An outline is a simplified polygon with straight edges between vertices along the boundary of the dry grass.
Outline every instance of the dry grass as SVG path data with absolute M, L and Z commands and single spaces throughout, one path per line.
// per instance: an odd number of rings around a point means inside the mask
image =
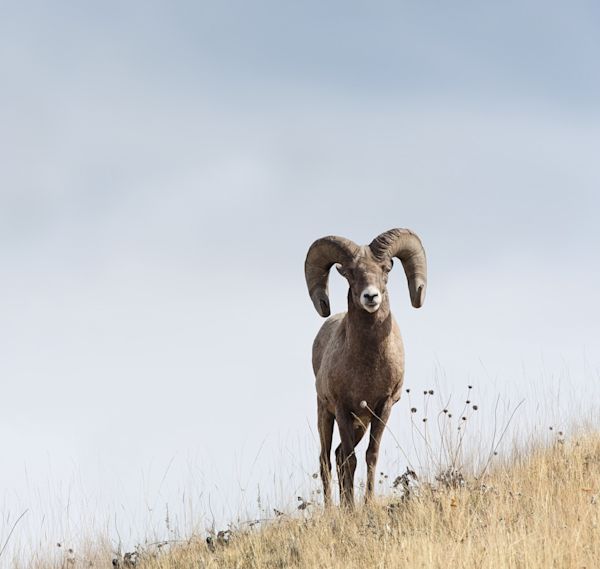
M 503 464 L 492 467 L 483 480 L 467 479 L 453 486 L 442 479 L 434 484 L 423 484 L 403 498 L 382 498 L 370 507 L 362 507 L 351 513 L 336 508 L 326 511 L 311 505 L 293 517 L 282 515 L 269 522 L 215 536 L 207 542 L 206 536 L 137 553 L 127 559 L 121 558 L 114 563 L 123 568 L 134 566 L 138 569 L 263 568 L 396 568 L 400 567 L 421 568 L 600 568 L 600 436 L 588 434 L 566 441 L 559 438 L 550 447 L 539 446 L 517 454 Z M 89 566 L 87 562 L 76 560 L 68 566 Z M 106 566 L 96 558 L 95 566 Z

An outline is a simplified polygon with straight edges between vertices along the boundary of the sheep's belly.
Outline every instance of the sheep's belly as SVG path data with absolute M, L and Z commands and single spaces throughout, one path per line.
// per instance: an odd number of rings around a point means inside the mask
M 361 413 L 353 413 L 353 423 L 355 427 L 362 426 L 366 428 L 371 423 L 372 417 L 370 413 L 365 413 L 361 408 Z

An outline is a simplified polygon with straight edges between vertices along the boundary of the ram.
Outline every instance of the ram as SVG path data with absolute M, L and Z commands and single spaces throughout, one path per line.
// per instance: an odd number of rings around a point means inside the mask
M 391 313 L 387 289 L 388 274 L 392 268 L 394 256 L 401 261 L 407 278 L 412 305 L 417 309 L 424 303 L 427 269 L 425 252 L 418 236 L 408 229 L 391 229 L 375 238 L 368 246 L 359 246 L 347 238 L 331 236 L 318 239 L 309 248 L 305 264 L 305 275 L 309 294 L 318 313 L 324 318 L 331 315 L 328 293 L 329 269 L 336 263 L 339 272 L 348 280 L 348 311 L 328 318 L 316 336 L 313 346 L 312 360 L 316 381 L 320 450 L 320 468 L 325 504 L 331 504 L 331 448 L 334 425 L 337 421 L 341 442 L 335 451 L 341 503 L 349 507 L 354 506 L 354 475 L 356 467 L 355 449 L 370 425 L 370 438 L 366 454 L 367 472 L 366 501 L 373 496 L 375 472 L 381 439 L 393 405 L 399 400 L 404 376 L 404 350 L 399 329 Z

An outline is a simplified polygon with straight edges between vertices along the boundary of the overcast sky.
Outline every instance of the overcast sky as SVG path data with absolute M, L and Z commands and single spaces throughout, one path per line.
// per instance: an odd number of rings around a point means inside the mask
M 600 271 L 598 267 L 600 194 L 600 9 L 595 2 L 412 3 L 406 2 L 58 2 L 3 4 L 0 27 L 0 435 L 2 442 L 0 546 L 18 514 L 29 508 L 14 542 L 52 543 L 99 530 L 130 543 L 152 532 L 165 537 L 165 503 L 184 531 L 206 528 L 212 521 L 256 511 L 257 487 L 272 506 L 292 509 L 297 492 L 318 487 L 315 400 L 310 358 L 311 342 L 321 323 L 304 288 L 303 261 L 310 243 L 325 234 L 340 234 L 363 244 L 390 227 L 409 227 L 421 235 L 429 260 L 428 297 L 422 310 L 411 309 L 404 276 L 397 266 L 390 283 L 392 308 L 404 335 L 407 354 L 406 384 L 417 391 L 431 387 L 459 402 L 471 382 L 483 407 L 481 430 L 488 428 L 495 399 L 500 396 L 505 412 L 523 399 L 521 428 L 559 424 L 566 428 L 594 406 L 600 394 Z M 390 428 L 409 447 L 407 399 L 393 413 Z M 336 273 L 331 282 L 333 311 L 345 310 L 344 282 Z M 390 436 L 383 462 L 404 471 Z

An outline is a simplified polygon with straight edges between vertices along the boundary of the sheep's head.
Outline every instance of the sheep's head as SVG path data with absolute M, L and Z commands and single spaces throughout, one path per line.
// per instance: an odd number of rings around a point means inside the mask
M 363 250 L 359 255 L 346 263 L 337 265 L 338 272 L 347 279 L 349 285 L 351 297 L 354 304 L 370 313 L 376 312 L 387 294 L 386 286 L 389 272 L 393 264 L 391 259 L 381 261 L 377 259 L 367 250 Z
M 392 258 L 397 256 L 402 262 L 407 278 L 412 305 L 417 308 L 423 305 L 426 285 L 426 259 L 424 250 L 418 237 L 408 229 L 392 229 L 378 236 L 368 246 L 360 247 L 348 239 L 334 236 L 324 237 L 314 242 L 308 252 L 305 265 L 305 275 L 310 296 L 317 311 L 321 316 L 326 317 L 331 314 L 328 292 L 328 277 L 331 266 L 338 264 L 338 270 L 349 282 L 352 300 L 356 306 L 372 313 L 377 312 L 387 293 L 387 276 L 392 267 Z

